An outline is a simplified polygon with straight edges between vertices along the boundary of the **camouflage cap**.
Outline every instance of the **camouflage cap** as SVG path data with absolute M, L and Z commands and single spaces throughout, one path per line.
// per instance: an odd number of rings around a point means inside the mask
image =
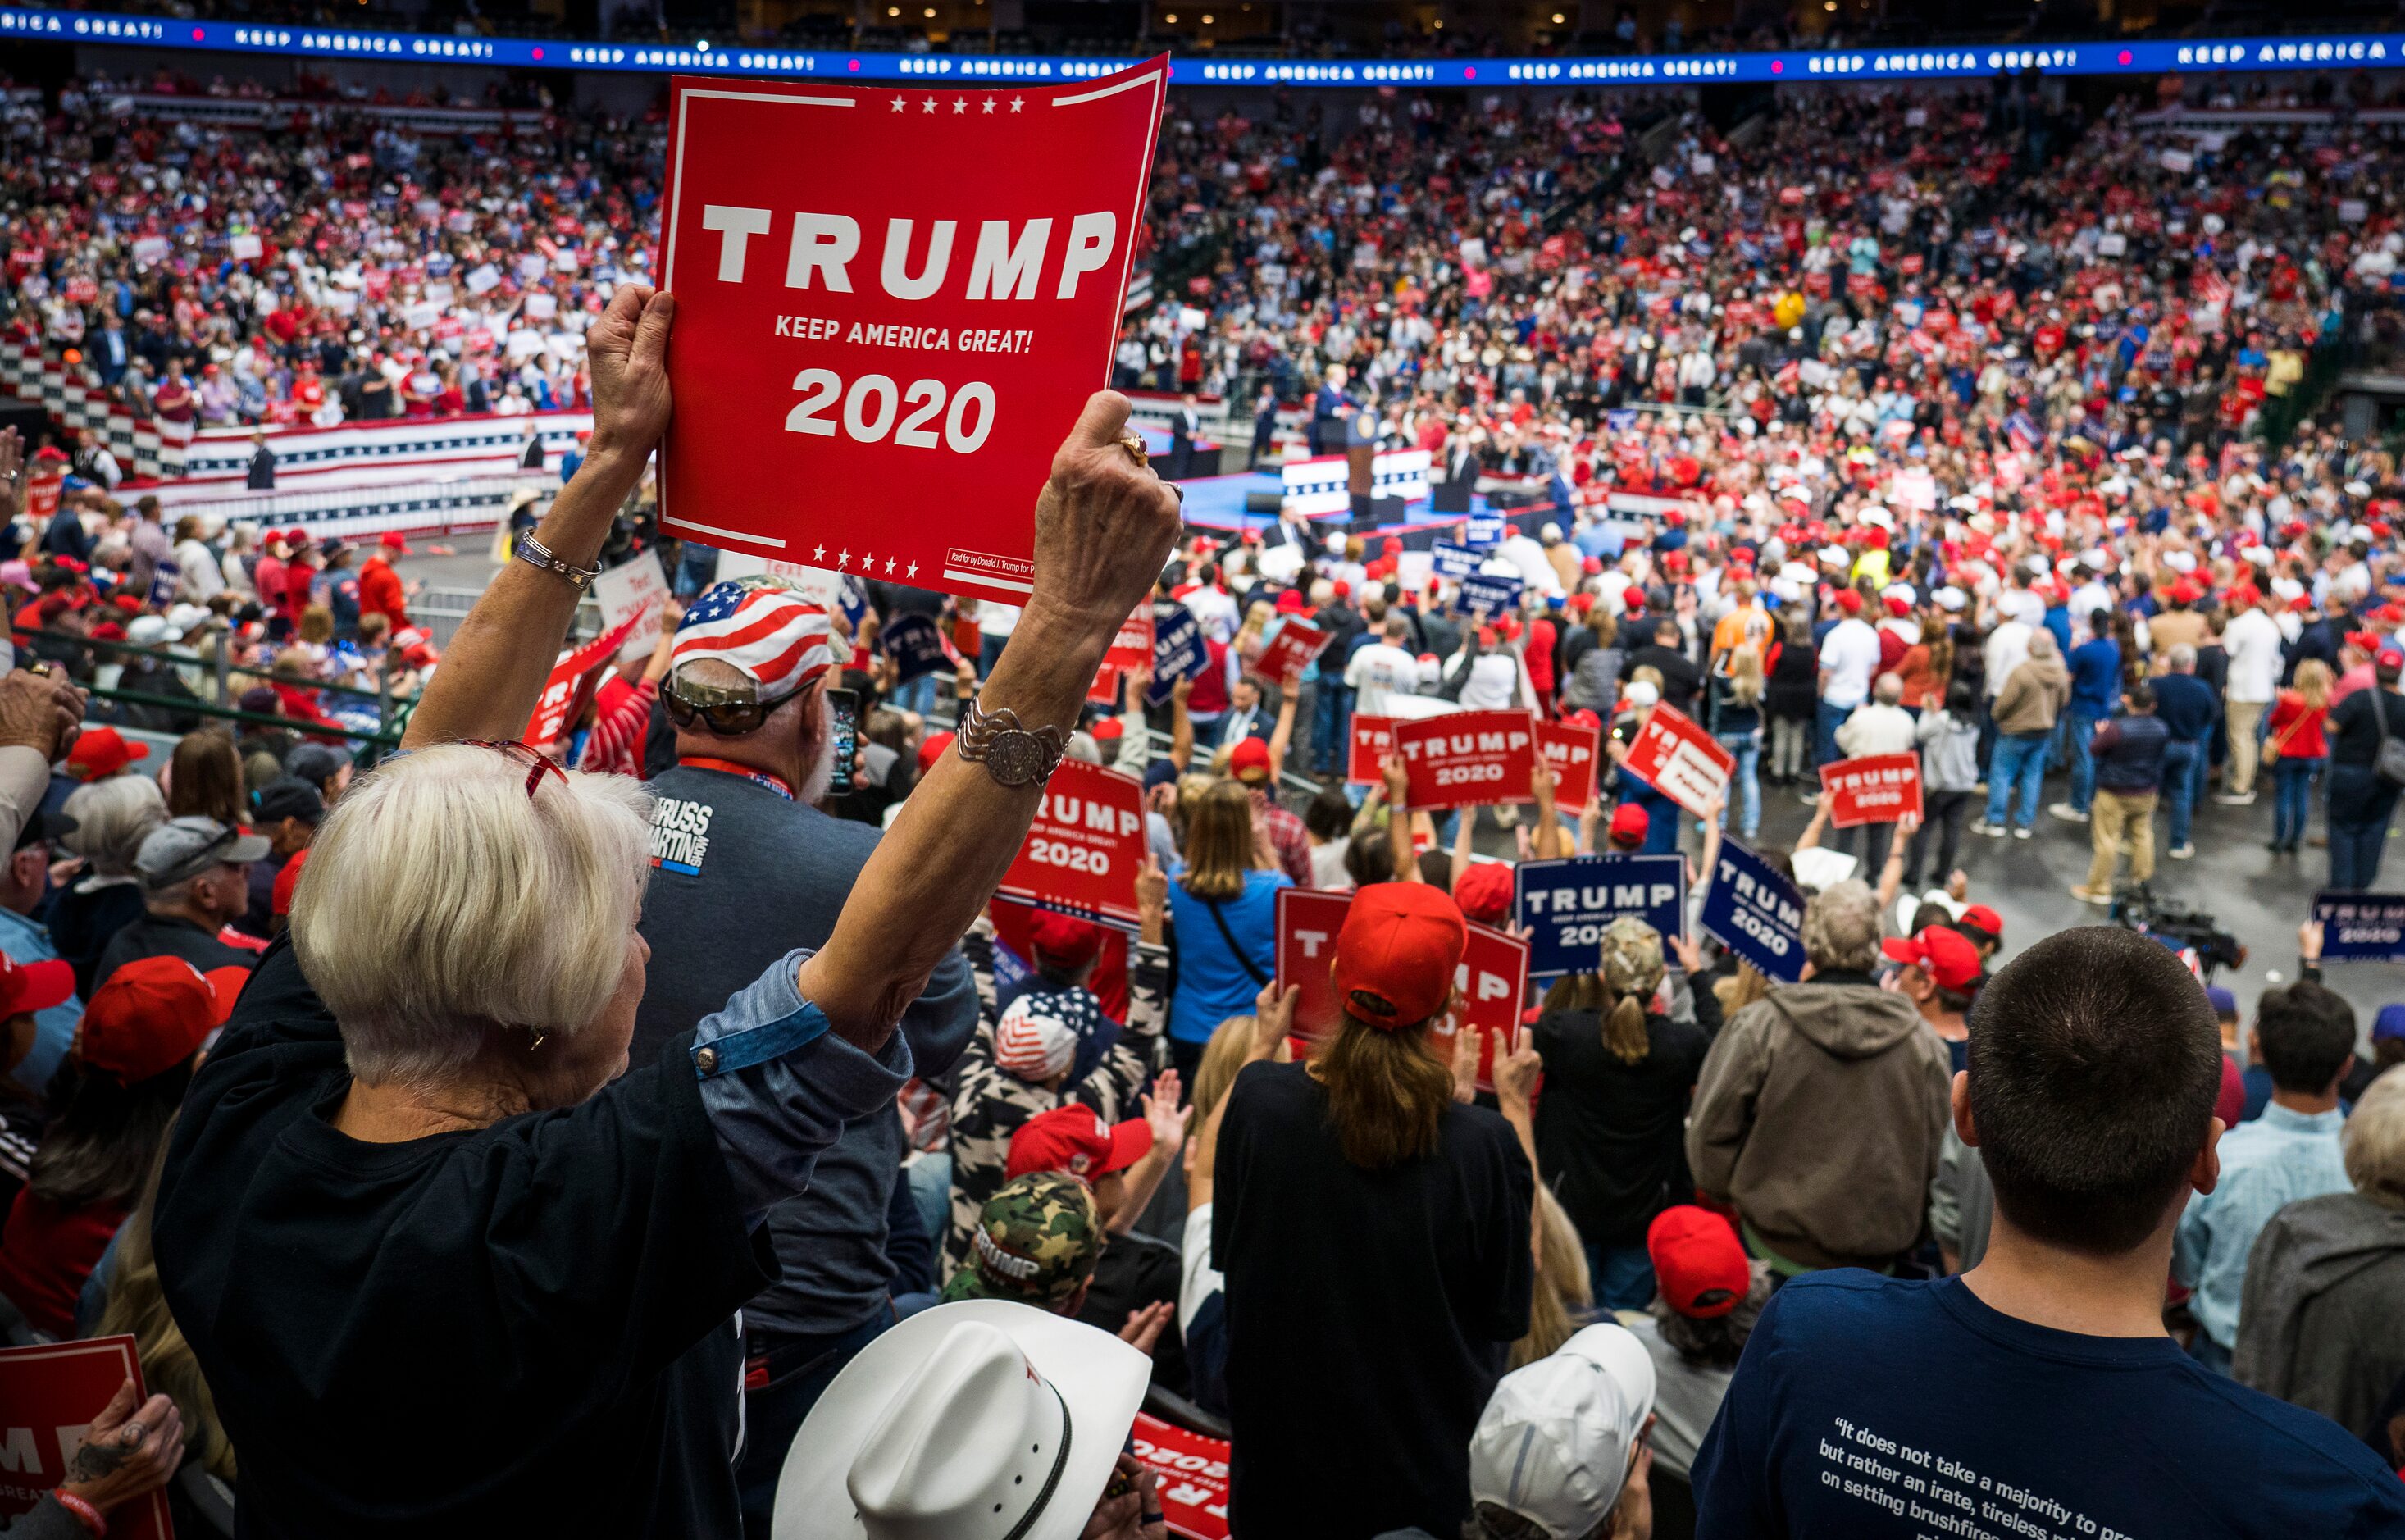
M 1624 916 L 1615 920 L 1605 929 L 1601 942 L 1601 970 L 1607 982 L 1616 995 L 1650 997 L 1658 986 L 1665 970 L 1662 938 L 1653 926 L 1639 919 Z
M 1030 1174 L 1008 1182 L 985 1202 L 973 1235 L 970 1260 L 952 1276 L 942 1295 L 946 1302 L 974 1299 L 1007 1300 L 1056 1310 L 1090 1279 L 1102 1248 L 1102 1228 L 1091 1190 L 1079 1179 L 1057 1171 Z

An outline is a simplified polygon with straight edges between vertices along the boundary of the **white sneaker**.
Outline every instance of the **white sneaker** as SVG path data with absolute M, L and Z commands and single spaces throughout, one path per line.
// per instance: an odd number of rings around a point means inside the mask
M 2047 811 L 2051 816 L 2065 822 L 2083 825 L 2089 822 L 2089 814 L 2078 811 L 2067 803 L 2058 803 L 2049 806 Z
M 2032 830 L 2026 827 L 2016 827 L 2012 831 L 2014 838 L 2025 841 L 2033 838 Z
M 2171 848 L 2167 853 L 2168 858 L 2175 860 L 2185 860 L 2193 858 L 2195 852 L 2193 846 L 2188 844 L 2182 844 Z
M 2219 793 L 2215 795 L 2214 800 L 2224 805 L 2242 806 L 2252 805 L 2256 800 L 2256 793 L 2249 792 L 2244 794 Z
M 1988 823 L 1984 820 L 1975 820 L 1968 826 L 1971 833 L 1996 839 L 2004 839 L 2008 832 L 2005 827 Z

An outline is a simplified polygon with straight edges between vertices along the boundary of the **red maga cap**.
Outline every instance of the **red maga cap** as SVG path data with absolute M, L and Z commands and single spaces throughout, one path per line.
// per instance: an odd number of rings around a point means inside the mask
M 1341 1006 L 1357 1021 L 1390 1030 L 1413 1025 L 1433 1017 L 1448 998 L 1467 940 L 1467 925 L 1458 904 L 1441 890 L 1424 883 L 1388 883 L 1358 889 L 1337 939 L 1332 981 Z

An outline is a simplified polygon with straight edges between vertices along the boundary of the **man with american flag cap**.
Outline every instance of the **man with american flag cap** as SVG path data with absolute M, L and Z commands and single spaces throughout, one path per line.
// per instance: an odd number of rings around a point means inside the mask
M 696 599 L 676 633 L 661 699 L 676 736 L 676 764 L 654 779 L 653 875 L 640 927 L 656 958 L 638 1016 L 632 1053 L 654 1055 L 792 947 L 822 948 L 879 835 L 866 825 L 829 817 L 816 807 L 835 766 L 824 685 L 845 643 L 823 607 L 770 578 L 719 583 Z M 767 1506 L 791 1437 L 835 1371 L 891 1321 L 885 1250 L 897 1187 L 904 1143 L 898 1114 L 891 1109 L 850 1126 L 820 1158 L 808 1191 L 771 1208 L 766 1222 L 783 1278 L 745 1307 L 749 1435 L 739 1480 L 747 1511 Z M 957 949 L 945 958 L 898 1024 L 921 1075 L 940 1075 L 961 1054 L 977 1025 L 974 980 Z

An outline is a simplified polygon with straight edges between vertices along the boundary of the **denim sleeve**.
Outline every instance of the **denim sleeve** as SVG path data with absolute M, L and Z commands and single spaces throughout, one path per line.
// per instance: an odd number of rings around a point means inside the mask
M 912 1052 L 898 1030 L 875 1056 L 831 1034 L 826 1017 L 797 992 L 797 967 L 810 953 L 797 949 L 779 960 L 696 1028 L 689 1055 L 700 1082 L 700 1095 L 746 1215 L 755 1219 L 771 1206 L 808 1188 L 817 1156 L 838 1137 L 845 1125 L 893 1103 L 913 1073 Z

